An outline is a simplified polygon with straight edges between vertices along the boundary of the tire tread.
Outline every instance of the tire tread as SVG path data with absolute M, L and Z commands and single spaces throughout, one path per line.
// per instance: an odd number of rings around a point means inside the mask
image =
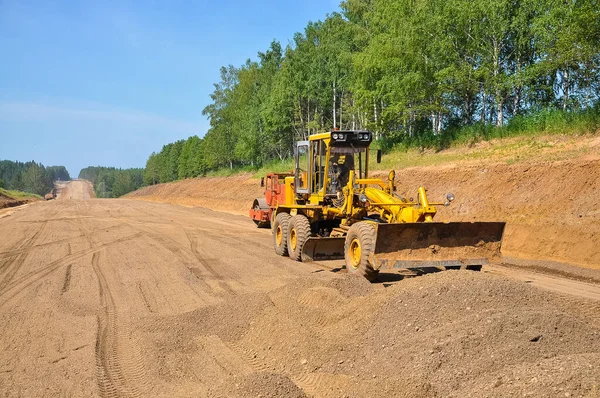
M 292 217 L 289 223 L 289 227 L 287 237 L 289 241 L 290 233 L 291 229 L 295 227 L 297 236 L 297 244 L 295 252 L 290 251 L 289 249 L 290 245 L 288 240 L 288 251 L 290 258 L 297 261 L 301 261 L 302 250 L 304 245 L 306 241 L 311 235 L 311 228 L 310 223 L 307 217 L 303 215 L 299 214 L 293 217 Z
M 273 241 L 276 254 L 283 256 L 288 255 L 287 238 L 288 240 L 289 223 L 291 216 L 287 213 L 280 213 L 275 217 L 275 221 L 273 224 L 272 229 Z M 283 236 L 282 245 L 278 247 L 276 240 L 276 230 L 280 224 L 283 232 Z

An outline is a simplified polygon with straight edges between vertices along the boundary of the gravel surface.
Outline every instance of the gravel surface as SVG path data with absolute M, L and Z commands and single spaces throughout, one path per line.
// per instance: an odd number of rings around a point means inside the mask
M 548 292 L 524 281 L 486 272 L 450 271 L 409 278 L 389 278 L 383 283 L 375 283 L 318 265 L 294 262 L 273 254 L 270 231 L 258 229 L 246 218 L 207 210 L 139 201 L 90 199 L 38 202 L 0 219 L 0 397 L 306 397 L 406 397 L 525 396 L 596 397 L 600 390 L 600 301 Z M 66 187 L 71 195 L 86 192 L 86 186 Z M 564 280 L 573 290 L 582 282 Z

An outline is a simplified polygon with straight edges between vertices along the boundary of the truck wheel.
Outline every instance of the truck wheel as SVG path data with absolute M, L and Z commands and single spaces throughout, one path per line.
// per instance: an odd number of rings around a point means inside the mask
M 288 213 L 279 213 L 275 218 L 275 220 L 272 226 L 272 230 L 274 242 L 275 251 L 278 255 L 282 256 L 286 256 L 288 254 L 287 239 L 289 227 L 289 221 L 291 217 Z
M 346 236 L 344 252 L 346 267 L 348 273 L 362 276 L 372 282 L 377 278 L 379 271 L 373 269 L 372 265 L 368 261 L 370 254 L 374 251 L 376 234 L 374 226 L 367 222 L 358 222 L 350 227 Z
M 309 221 L 307 217 L 299 214 L 290 219 L 287 239 L 288 239 L 287 243 L 289 255 L 290 258 L 297 261 L 301 261 L 301 256 L 303 247 L 306 241 L 311 235 L 311 229 Z

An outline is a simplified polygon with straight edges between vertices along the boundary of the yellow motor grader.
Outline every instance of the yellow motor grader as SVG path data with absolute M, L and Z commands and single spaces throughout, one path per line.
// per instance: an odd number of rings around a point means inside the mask
M 374 135 L 368 131 L 331 131 L 310 136 L 308 141 L 297 142 L 295 150 L 295 173 L 284 177 L 284 193 L 270 210 L 272 234 L 276 253 L 300 261 L 316 261 L 330 259 L 345 259 L 347 272 L 361 275 L 373 282 L 380 270 L 386 268 L 423 270 L 462 268 L 478 270 L 490 260 L 499 256 L 505 222 L 433 222 L 437 205 L 449 205 L 455 198 L 450 193 L 439 203 L 430 202 L 424 187 L 417 188 L 417 200 L 403 198 L 396 194 L 395 173 L 391 170 L 386 181 L 376 178 L 369 178 L 369 148 Z M 381 152 L 377 150 L 377 164 L 381 159 Z

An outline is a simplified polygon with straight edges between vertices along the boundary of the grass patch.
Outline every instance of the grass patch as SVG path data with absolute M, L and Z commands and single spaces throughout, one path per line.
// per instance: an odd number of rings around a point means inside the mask
M 381 147 L 384 151 L 381 165 L 371 165 L 371 169 L 399 169 L 418 166 L 431 166 L 464 161 L 488 160 L 494 158 L 506 160 L 509 164 L 529 160 L 546 151 L 551 151 L 555 145 L 545 137 L 560 136 L 572 137 L 572 141 L 584 135 L 594 135 L 600 133 L 600 107 L 583 111 L 571 112 L 556 110 L 541 111 L 530 115 L 513 117 L 504 127 L 486 126 L 478 124 L 450 130 L 436 136 L 427 132 L 418 137 L 395 138 L 399 142 L 393 143 L 394 138 L 374 143 L 371 147 Z M 558 159 L 578 154 L 566 149 L 561 149 L 559 144 L 558 150 L 563 151 L 562 155 L 556 155 Z M 487 141 L 494 141 L 489 147 L 479 148 L 475 145 Z
M 25 192 L 13 190 L 8 190 L 1 188 L 0 189 L 0 194 L 11 198 L 16 200 L 29 199 L 43 199 L 41 196 L 36 194 Z
M 372 149 L 382 148 L 384 152 L 381 165 L 374 163 L 375 155 L 372 151 L 370 170 L 378 170 L 401 169 L 411 167 L 433 166 L 458 162 L 496 159 L 510 164 L 530 160 L 538 156 L 545 156 L 550 160 L 559 160 L 579 155 L 584 149 L 570 150 L 564 146 L 569 144 L 568 139 L 563 144 L 554 144 L 552 136 L 557 136 L 572 137 L 571 143 L 581 136 L 598 134 L 600 130 L 600 105 L 590 109 L 581 111 L 545 110 L 523 116 L 515 116 L 504 127 L 477 124 L 448 130 L 438 136 L 426 131 L 419 136 L 411 137 L 397 135 L 375 142 L 371 145 Z M 264 163 L 260 168 L 249 166 L 220 169 L 207 173 L 207 177 L 226 177 L 241 173 L 252 173 L 256 179 L 270 172 L 286 172 L 294 169 L 294 159 L 276 160 Z M 477 145 L 487 141 L 493 141 L 488 145 Z M 555 148 L 557 153 L 550 154 Z
M 525 136 L 535 137 L 545 135 L 570 135 L 574 136 L 597 133 L 600 129 L 600 106 L 580 111 L 544 110 L 526 115 L 516 116 L 511 119 L 502 127 L 477 123 L 469 126 L 451 128 L 436 136 L 429 130 L 412 137 L 397 134 L 383 139 L 380 145 L 384 152 L 392 152 L 398 150 L 406 151 L 412 148 L 442 150 L 457 146 L 472 145 L 478 142 L 503 138 Z

